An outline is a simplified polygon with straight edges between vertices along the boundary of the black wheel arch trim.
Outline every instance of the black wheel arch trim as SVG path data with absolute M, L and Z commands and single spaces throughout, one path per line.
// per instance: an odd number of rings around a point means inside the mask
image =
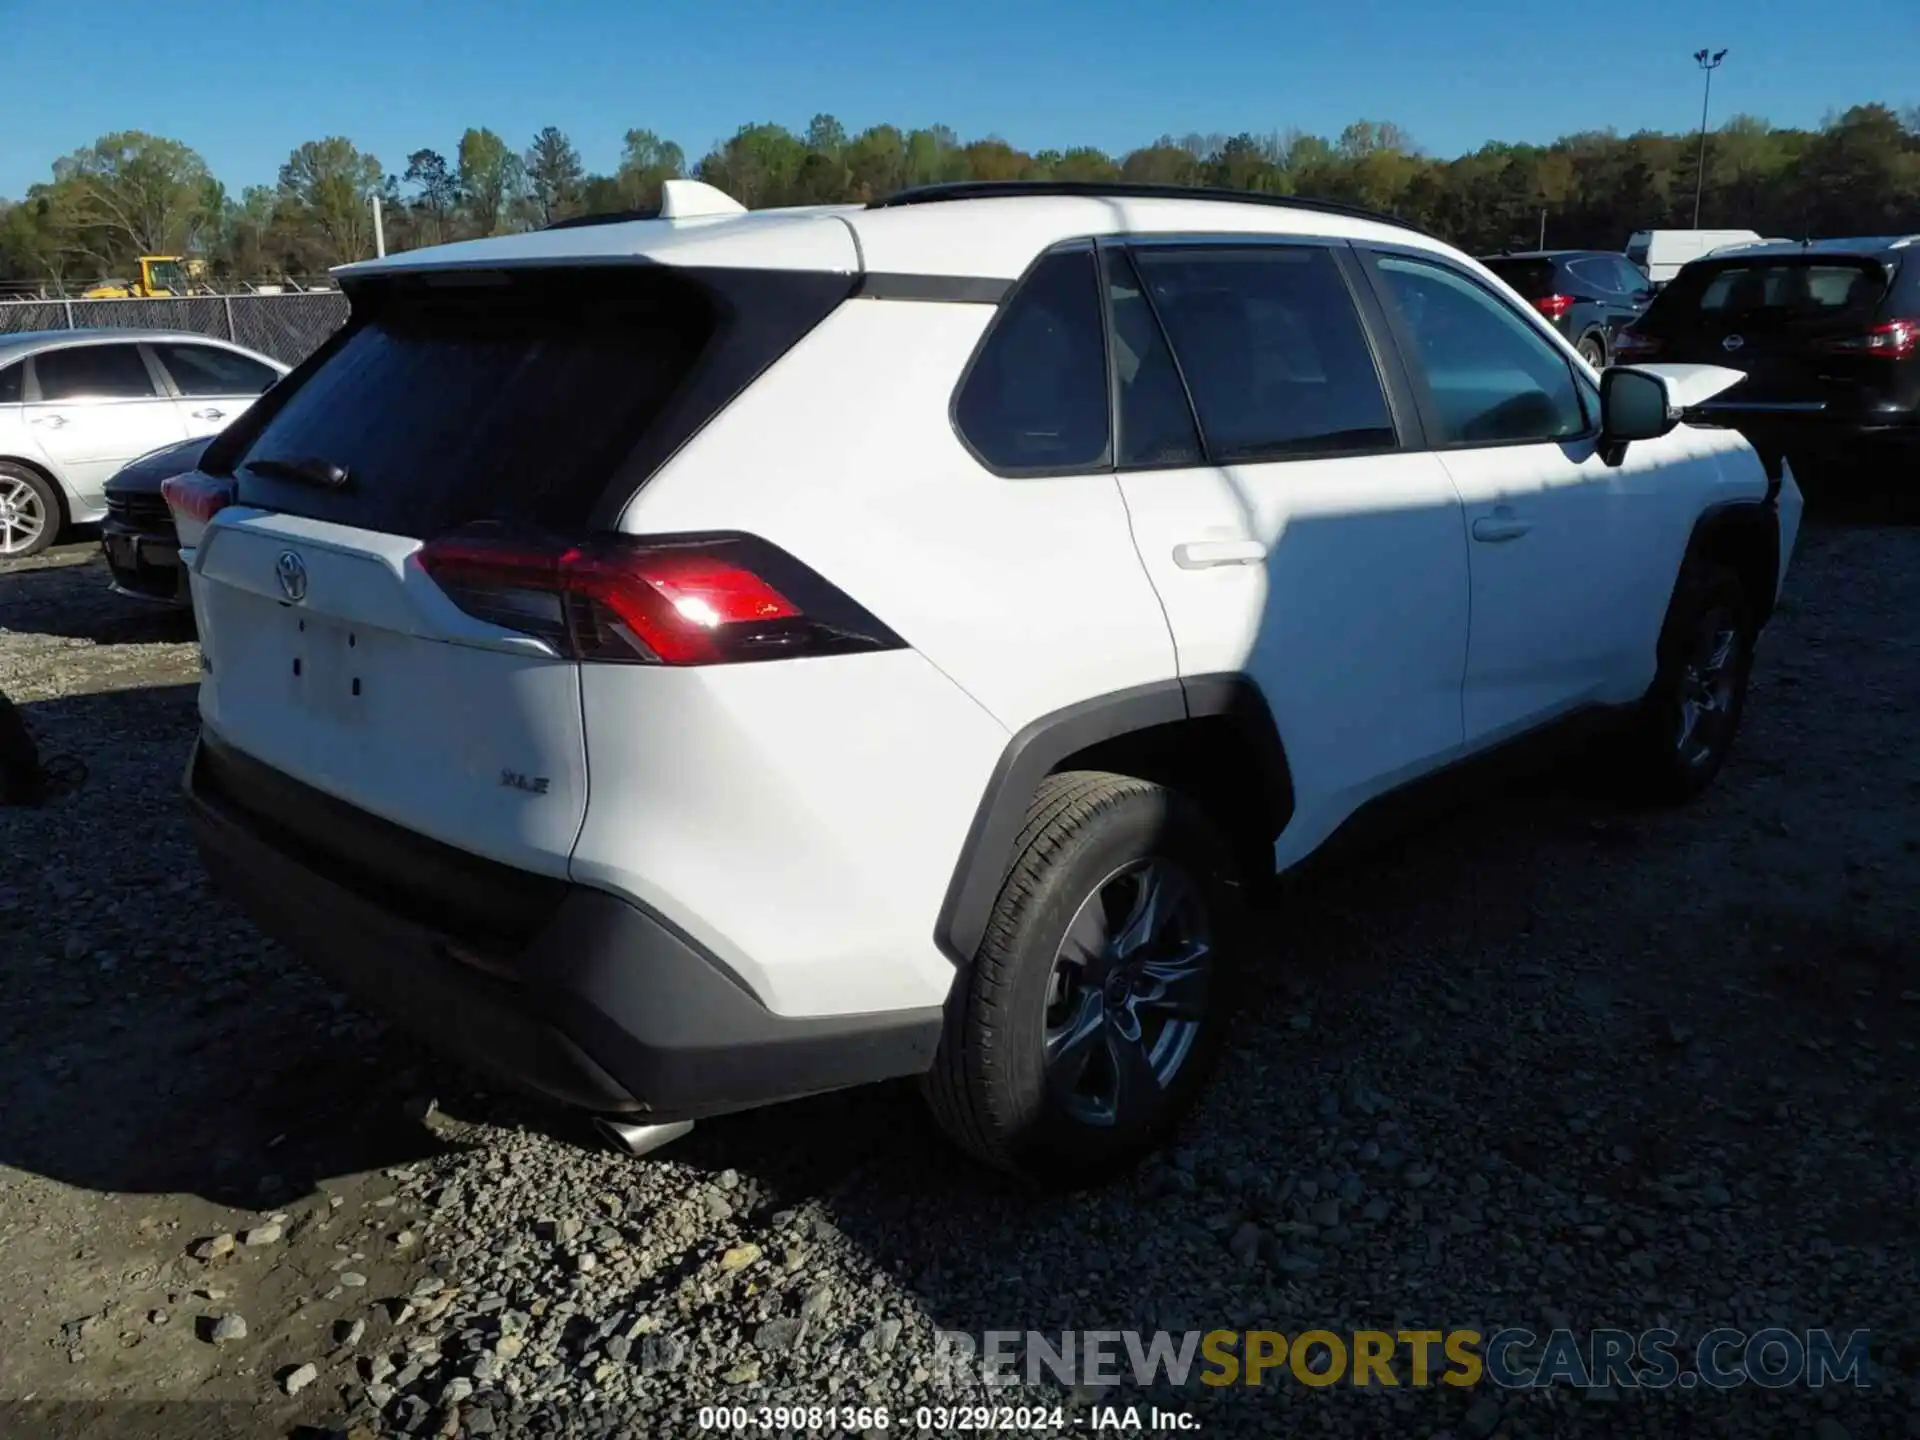
M 1031 801 L 1041 781 L 1065 759 L 1091 747 L 1152 729 L 1215 717 L 1233 724 L 1256 758 L 1262 793 L 1275 837 L 1292 816 L 1294 791 L 1291 773 L 1278 728 L 1264 693 L 1246 673 L 1231 672 L 1157 681 L 1085 700 L 1035 719 L 1014 735 L 1003 750 L 986 786 L 958 858 L 936 923 L 935 942 L 956 964 L 969 964 L 985 933 Z
M 1780 532 L 1777 497 L 1781 481 L 1777 470 L 1769 466 L 1769 488 L 1765 499 L 1741 499 L 1717 502 L 1705 508 L 1694 522 L 1682 560 L 1681 574 L 1701 556 L 1715 549 L 1746 552 L 1757 573 L 1759 561 L 1764 560 L 1766 581 L 1753 598 L 1758 606 L 1754 619 L 1756 631 L 1770 622 L 1777 599 L 1780 552 Z

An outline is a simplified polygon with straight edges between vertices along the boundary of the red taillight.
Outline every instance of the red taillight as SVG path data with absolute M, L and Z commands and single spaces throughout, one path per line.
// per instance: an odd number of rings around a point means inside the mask
M 581 541 L 528 539 L 489 525 L 472 527 L 428 542 L 418 553 L 419 564 L 456 605 L 478 619 L 539 637 L 573 659 L 688 666 L 900 648 L 902 641 L 859 605 L 791 556 L 757 537 L 735 534 L 652 537 L 600 536 Z
M 1629 363 L 1650 358 L 1660 352 L 1665 343 L 1656 337 L 1628 329 L 1616 333 L 1613 344 L 1614 359 L 1616 363 Z
M 1818 341 L 1818 348 L 1826 351 L 1891 359 L 1907 359 L 1920 349 L 1920 321 L 1909 319 L 1895 319 L 1873 327 L 1863 335 Z
M 1561 294 L 1554 294 L 1534 300 L 1535 309 L 1551 320 L 1560 320 L 1577 303 L 1574 297 Z
M 166 478 L 162 483 L 160 492 L 170 509 L 202 524 L 209 522 L 215 514 L 235 501 L 237 492 L 231 483 L 190 472 Z

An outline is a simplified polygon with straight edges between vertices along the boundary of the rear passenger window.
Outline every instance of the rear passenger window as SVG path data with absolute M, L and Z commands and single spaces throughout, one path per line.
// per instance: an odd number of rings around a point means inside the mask
M 1138 269 L 1171 342 L 1195 406 L 1210 460 L 1225 464 L 1390 449 L 1398 442 L 1391 414 L 1355 305 L 1331 252 L 1308 246 L 1223 247 L 1141 248 L 1134 254 Z
M 1115 251 L 1108 255 L 1108 293 L 1119 407 L 1119 464 L 1130 467 L 1151 467 L 1201 464 L 1203 453 L 1186 392 L 1164 335 L 1143 292 L 1137 272 L 1125 254 Z
M 23 380 L 24 364 L 17 363 L 0 370 L 0 404 L 19 404 L 23 402 Z
M 1377 266 L 1413 340 L 1412 360 L 1425 376 L 1439 423 L 1438 444 L 1487 445 L 1559 440 L 1584 434 L 1590 426 L 1569 361 L 1525 319 L 1465 276 L 1440 265 L 1394 256 L 1381 256 Z
M 1005 304 L 965 378 L 954 407 L 958 431 L 986 465 L 1003 474 L 1062 473 L 1107 465 L 1110 425 L 1106 359 L 1095 264 L 1090 249 L 1045 257 Z
M 1586 258 L 1567 262 L 1566 268 L 1578 281 L 1583 282 L 1596 294 L 1607 295 L 1621 292 L 1620 277 L 1613 261 L 1602 258 Z

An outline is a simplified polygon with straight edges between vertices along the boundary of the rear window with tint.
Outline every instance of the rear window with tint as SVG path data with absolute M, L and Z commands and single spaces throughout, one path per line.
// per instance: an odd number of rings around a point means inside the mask
M 1714 324 L 1736 324 L 1746 327 L 1858 318 L 1870 314 L 1888 289 L 1886 271 L 1872 261 L 1807 261 L 1788 259 L 1687 267 L 1655 304 L 1659 319 L 1668 323 L 1692 321 Z
M 233 447 L 215 447 L 205 465 L 237 474 L 244 503 L 421 539 L 478 519 L 573 531 L 588 524 L 611 482 L 667 428 L 683 439 L 846 297 L 846 277 L 648 268 L 525 272 L 435 286 L 414 275 L 372 283 L 354 295 L 354 317 L 311 367 L 255 407 L 264 414 Z M 261 461 L 322 462 L 346 469 L 348 482 L 338 490 L 262 474 L 248 467 Z

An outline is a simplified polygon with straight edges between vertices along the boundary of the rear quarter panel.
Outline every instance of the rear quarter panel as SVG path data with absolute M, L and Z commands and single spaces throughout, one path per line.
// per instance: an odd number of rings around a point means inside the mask
M 633 533 L 738 527 L 781 545 L 855 597 L 1011 730 L 1069 703 L 1177 675 L 1173 644 L 1159 601 L 1136 554 L 1121 489 L 1111 474 L 1005 480 L 983 469 L 957 437 L 948 415 L 956 384 L 995 311 L 986 305 L 854 299 L 846 303 L 721 415 L 629 503 L 619 527 Z
M 984 471 L 956 436 L 947 413 L 956 384 L 995 311 L 987 305 L 853 299 L 842 306 L 695 438 L 626 508 L 619 526 L 630 534 L 739 529 L 777 543 L 869 609 L 904 639 L 911 651 L 683 672 L 587 673 L 584 696 L 593 790 L 572 873 L 644 899 L 711 947 L 767 1004 L 785 1014 L 834 1014 L 942 1001 L 953 969 L 933 940 L 939 911 L 970 826 L 1010 732 L 1063 706 L 1177 674 L 1171 633 L 1133 545 L 1127 511 L 1112 474 L 1009 480 Z
M 894 652 L 699 668 L 605 665 L 579 667 L 591 796 L 569 872 L 574 880 L 627 895 L 652 909 L 696 940 L 768 1008 L 787 1017 L 859 1014 L 939 1005 L 951 987 L 955 966 L 934 944 L 935 920 L 987 778 L 1008 738 L 1006 731 L 918 653 Z

